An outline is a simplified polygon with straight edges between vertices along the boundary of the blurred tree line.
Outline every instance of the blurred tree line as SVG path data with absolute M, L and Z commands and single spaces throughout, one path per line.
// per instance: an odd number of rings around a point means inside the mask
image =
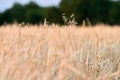
M 93 25 L 99 23 L 103 23 L 113 25 L 115 24 L 120 25 L 120 1 L 102 0 L 62 0 L 59 6 L 57 7 L 50 7 L 44 8 L 39 6 L 35 3 L 34 2 L 30 2 L 29 4 L 24 5 L 24 6 L 17 3 L 15 3 L 13 7 L 10 9 L 9 9 L 2 13 L 0 13 L 0 25 L 4 24 L 5 23 L 11 23 L 16 22 L 20 23 L 24 22 L 27 23 L 36 24 L 43 23 L 44 19 L 46 18 L 49 22 L 50 23 L 55 23 L 64 24 L 64 22 L 62 18 L 62 14 L 65 13 L 68 19 L 73 12 L 75 14 L 75 18 L 78 23 L 78 24 L 82 24 L 82 21 L 85 20 L 87 22 L 91 22 L 89 23 Z

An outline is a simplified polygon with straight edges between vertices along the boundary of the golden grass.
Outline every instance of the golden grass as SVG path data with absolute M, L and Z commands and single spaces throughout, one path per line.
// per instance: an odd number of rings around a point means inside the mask
M 116 27 L 112 28 L 108 26 L 101 25 L 97 25 L 96 27 L 83 28 L 79 28 L 75 26 L 59 27 L 61 26 L 53 25 L 44 27 L 43 28 L 41 24 L 39 27 L 30 25 L 29 27 L 22 27 L 24 28 L 16 27 L 19 25 L 8 25 L 5 27 L 1 27 L 0 30 L 0 80 L 120 80 L 120 27 Z

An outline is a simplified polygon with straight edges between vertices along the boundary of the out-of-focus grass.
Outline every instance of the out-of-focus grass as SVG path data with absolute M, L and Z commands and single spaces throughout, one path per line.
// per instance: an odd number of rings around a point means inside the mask
M 55 25 L 47 26 L 47 24 L 44 28 L 42 25 L 38 27 L 36 26 L 22 27 L 24 28 L 17 27 L 17 25 L 8 25 L 0 28 L 0 80 L 119 80 L 120 78 L 120 28 L 118 27 L 110 28 L 112 27 L 102 25 L 98 25 L 95 27 L 83 28 L 81 27 L 79 28 L 75 26 L 62 27 Z

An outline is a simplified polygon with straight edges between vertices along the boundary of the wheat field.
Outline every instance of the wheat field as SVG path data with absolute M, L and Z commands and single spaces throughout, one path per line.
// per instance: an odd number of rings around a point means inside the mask
M 68 26 L 50 25 L 46 25 L 32 26 L 32 25 L 20 27 L 19 26 L 14 24 L 15 25 L 11 25 L 1 26 L 0 29 L 0 80 L 120 80 L 120 27 L 116 26 L 112 27 L 110 27 L 106 25 L 98 25 L 91 27 L 77 27 L 72 25 Z

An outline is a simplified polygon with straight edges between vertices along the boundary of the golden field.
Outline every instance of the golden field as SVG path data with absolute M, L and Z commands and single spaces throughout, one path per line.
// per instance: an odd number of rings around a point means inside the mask
M 29 27 L 24 26 L 22 27 L 18 27 L 18 25 L 5 25 L 7 26 L 0 27 L 0 80 L 120 80 L 120 27 L 111 27 L 104 25 L 97 25 L 93 27 L 89 27 L 87 28 L 83 27 L 69 26 L 63 26 L 63 27 L 55 25 L 49 25 L 51 26 L 45 25 L 35 26 L 29 25 Z

